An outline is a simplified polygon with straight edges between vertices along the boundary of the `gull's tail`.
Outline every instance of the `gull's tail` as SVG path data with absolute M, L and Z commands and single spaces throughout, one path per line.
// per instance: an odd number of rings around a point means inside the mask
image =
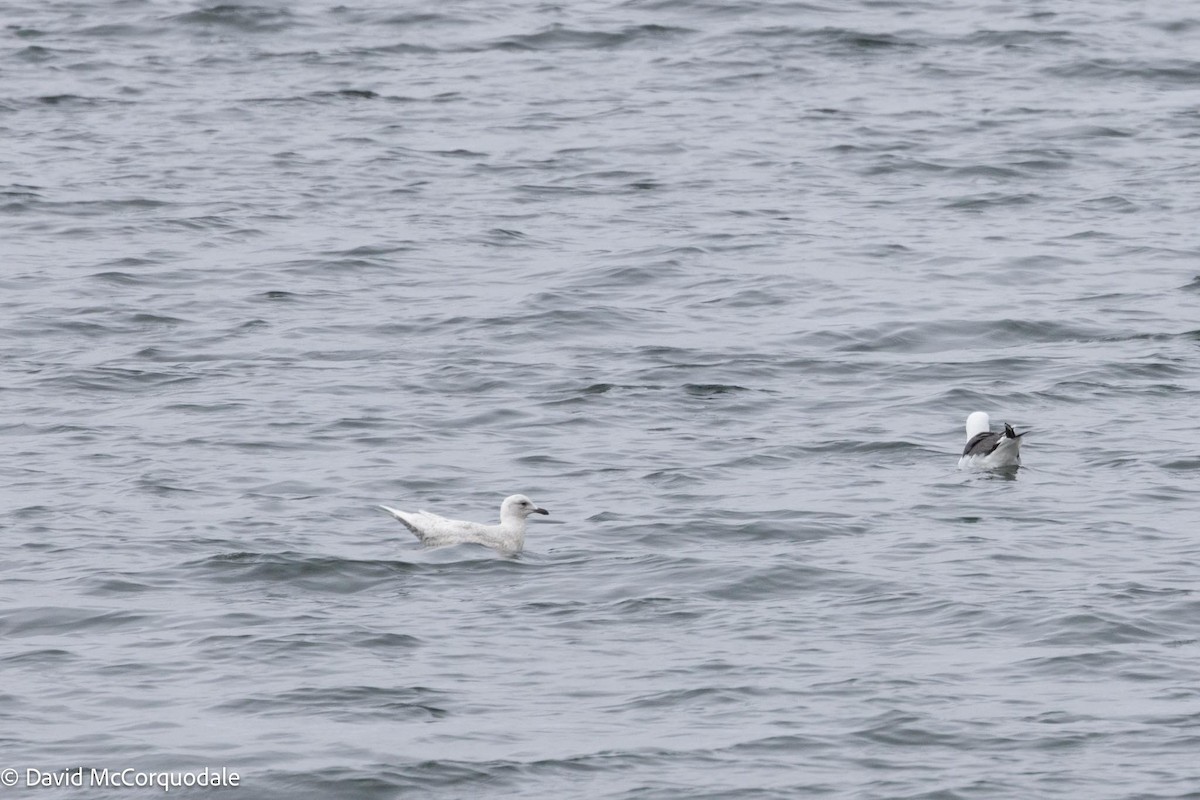
M 1001 466 L 1012 466 L 1020 464 L 1020 450 L 1021 438 L 1024 434 L 1017 434 L 1010 424 L 1004 423 L 1004 432 L 997 441 L 990 457 Z
M 382 504 L 377 506 L 388 513 L 407 527 L 412 532 L 420 538 L 421 534 L 419 530 L 413 522 L 409 514 Z

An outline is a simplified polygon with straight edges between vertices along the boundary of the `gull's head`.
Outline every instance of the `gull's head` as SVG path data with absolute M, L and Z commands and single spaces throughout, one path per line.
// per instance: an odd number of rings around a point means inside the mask
M 503 502 L 501 508 L 501 520 L 518 519 L 522 520 L 535 513 L 544 515 L 548 515 L 548 511 L 539 507 L 525 495 L 518 494 L 507 497 Z
M 976 411 L 968 416 L 966 423 L 966 428 L 967 438 L 970 439 L 979 434 L 990 431 L 990 419 L 988 413 L 981 411 Z

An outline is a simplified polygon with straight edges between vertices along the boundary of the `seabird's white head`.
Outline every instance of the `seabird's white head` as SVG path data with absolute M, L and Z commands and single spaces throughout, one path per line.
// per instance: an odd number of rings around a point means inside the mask
M 547 510 L 539 507 L 525 495 L 517 494 L 508 497 L 502 502 L 500 516 L 502 525 L 510 522 L 521 522 L 534 513 L 545 515 L 550 514 Z
M 970 414 L 966 421 L 966 432 L 968 440 L 981 433 L 990 432 L 990 416 L 985 412 L 981 411 L 977 411 Z

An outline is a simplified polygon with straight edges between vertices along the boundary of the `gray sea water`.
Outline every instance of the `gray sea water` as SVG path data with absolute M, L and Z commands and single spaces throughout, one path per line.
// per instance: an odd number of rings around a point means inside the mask
M 16 0 L 0 10 L 0 767 L 20 770 L 8 797 L 153 796 L 159 789 L 30 788 L 27 771 L 232 769 L 243 798 L 1200 798 L 1200 443 L 1200 10 L 1164 0 L 643 1 L 386 3 Z M 514 491 L 548 508 L 515 559 L 470 546 L 426 551 L 375 503 L 489 522 Z M 1029 432 L 1016 473 L 959 473 L 964 418 L 977 409 Z

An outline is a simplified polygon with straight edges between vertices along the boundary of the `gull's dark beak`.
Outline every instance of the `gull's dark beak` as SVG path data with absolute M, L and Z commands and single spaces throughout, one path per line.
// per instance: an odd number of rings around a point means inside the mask
M 549 516 L 549 512 L 546 509 L 538 507 L 539 508 L 535 508 L 533 513 L 536 513 Z

